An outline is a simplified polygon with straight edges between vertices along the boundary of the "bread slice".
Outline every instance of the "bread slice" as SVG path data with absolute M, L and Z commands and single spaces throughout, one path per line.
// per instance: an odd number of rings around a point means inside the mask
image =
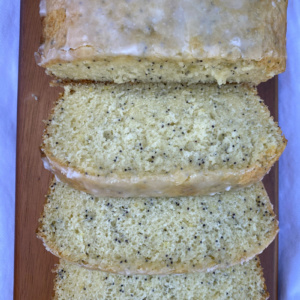
M 74 265 L 62 260 L 55 270 L 56 274 L 54 291 L 55 291 L 54 300 L 80 299 L 83 300 L 87 299 L 91 300 L 110 299 L 147 299 L 151 300 L 172 299 L 184 300 L 191 299 L 205 300 L 210 299 L 218 300 L 225 299 L 230 299 L 234 300 L 247 299 L 263 300 L 269 297 L 263 276 L 263 272 L 258 258 L 256 258 L 243 265 L 239 265 L 223 270 L 219 270 L 209 273 L 200 273 L 179 275 L 157 276 L 148 276 L 142 275 L 136 276 L 124 276 L 88 270 Z
M 75 0 L 71 2 L 64 0 L 43 0 L 41 8 L 44 28 L 44 42 L 36 55 L 38 64 L 47 68 L 47 72 L 63 79 L 82 80 L 113 81 L 119 83 L 131 81 L 154 82 L 182 82 L 189 83 L 200 82 L 251 82 L 256 84 L 284 71 L 286 59 L 285 39 L 287 0 L 277 1 L 264 0 L 256 1 L 213 1 L 209 0 L 187 1 L 173 1 L 169 0 L 157 1 L 120 1 Z
M 228 85 L 220 87 L 216 85 L 149 84 L 121 85 L 88 84 L 66 85 L 65 93 L 58 101 L 53 113 L 49 118 L 43 140 L 42 150 L 45 156 L 44 161 L 45 167 L 52 171 L 58 178 L 76 188 L 97 196 L 118 197 L 146 197 L 198 195 L 208 194 L 245 186 L 260 180 L 278 159 L 286 145 L 286 141 L 277 125 L 255 90 L 245 85 Z
M 66 184 L 54 182 L 51 186 L 38 230 L 38 237 L 42 239 L 47 249 L 57 256 L 86 267 L 121 274 L 166 274 L 194 272 L 212 270 L 226 267 L 246 261 L 264 250 L 275 237 L 278 230 L 278 225 L 270 201 L 261 182 L 243 190 L 226 192 L 219 195 L 198 197 L 166 198 L 97 198 L 85 193 L 73 189 Z

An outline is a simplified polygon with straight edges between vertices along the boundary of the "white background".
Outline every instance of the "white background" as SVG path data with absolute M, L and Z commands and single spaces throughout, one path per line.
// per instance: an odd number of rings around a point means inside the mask
M 279 76 L 279 123 L 288 140 L 288 145 L 280 160 L 279 193 L 279 209 L 280 223 L 279 246 L 279 300 L 300 300 L 300 294 L 300 170 L 300 98 L 300 70 L 300 21 L 300 0 L 290 0 L 288 10 L 288 22 L 287 39 L 288 59 L 286 72 Z M 17 89 L 18 67 L 19 19 L 20 4 L 18 0 L 0 0 L 0 138 L 0 293 L 0 299 L 7 300 L 13 299 L 13 269 L 14 247 L 14 219 L 15 197 L 15 165 L 16 131 Z

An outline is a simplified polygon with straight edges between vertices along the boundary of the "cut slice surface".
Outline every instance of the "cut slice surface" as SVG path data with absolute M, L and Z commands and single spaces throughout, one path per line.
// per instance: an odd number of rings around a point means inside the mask
M 248 185 L 261 179 L 279 157 L 286 145 L 286 140 L 281 135 L 281 131 L 271 117 L 267 108 L 256 94 L 256 90 L 243 85 L 230 85 L 219 87 L 215 85 L 194 85 L 186 86 L 179 84 L 158 84 L 114 85 L 93 84 L 89 85 L 71 85 L 66 87 L 64 96 L 60 99 L 48 121 L 42 147 L 45 156 L 45 166 L 52 171 L 62 180 L 77 188 L 95 195 L 112 197 L 151 196 L 177 196 L 206 194 L 223 191 L 231 187 L 238 187 Z
M 270 202 L 261 182 L 240 191 L 232 191 L 212 196 L 171 198 L 98 198 L 73 189 L 66 184 L 54 182 L 51 186 L 38 231 L 38 235 L 43 241 L 47 249 L 59 257 L 87 267 L 120 274 L 165 274 L 194 272 L 211 270 L 228 266 L 246 261 L 264 250 L 275 237 L 278 229 L 278 225 Z
M 269 295 L 266 288 L 262 270 L 258 259 L 256 258 L 243 265 L 236 266 L 223 270 L 216 270 L 215 272 L 178 275 L 158 276 L 143 276 L 145 275 L 126 276 L 111 274 L 95 271 L 85 269 L 61 260 L 56 269 L 55 288 L 55 300 L 80 299 L 84 300 L 87 299 L 93 300 L 108 299 L 149 299 L 153 300 L 170 299 L 176 299 L 180 300 L 191 299 L 205 300 L 210 299 L 220 300 L 227 299 L 251 299 L 260 300 L 267 299 Z

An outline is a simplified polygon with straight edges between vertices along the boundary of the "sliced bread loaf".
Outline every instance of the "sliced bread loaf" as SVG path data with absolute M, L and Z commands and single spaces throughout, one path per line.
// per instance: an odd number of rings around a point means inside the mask
M 219 270 L 209 273 L 202 273 L 178 275 L 158 276 L 147 276 L 143 275 L 133 276 L 126 276 L 111 274 L 95 271 L 85 269 L 61 260 L 56 269 L 55 287 L 54 288 L 55 294 L 54 299 L 59 300 L 84 300 L 88 299 L 90 300 L 141 299 L 154 300 L 171 299 L 186 300 L 191 299 L 206 300 L 210 299 L 219 300 L 230 299 L 234 300 L 249 299 L 261 300 L 268 299 L 269 296 L 266 288 L 262 270 L 258 258 L 256 258 L 243 265 L 239 265 L 223 270 Z
M 52 171 L 58 178 L 76 188 L 98 196 L 119 197 L 145 197 L 201 195 L 224 191 L 233 188 L 246 186 L 261 179 L 278 159 L 286 145 L 286 141 L 277 125 L 255 90 L 245 85 L 228 85 L 220 87 L 216 85 L 148 84 L 136 84 L 112 85 L 98 84 L 82 85 L 66 85 L 64 95 L 59 99 L 55 108 L 47 123 L 42 145 L 45 167 Z
M 227 82 L 253 82 L 257 84 L 270 78 L 279 73 L 284 71 L 286 58 L 285 42 L 287 1 L 254 0 L 222 1 L 201 0 L 193 1 L 179 1 L 163 0 L 155 1 L 137 0 L 133 1 L 63 0 L 42 0 L 41 10 L 44 28 L 44 42 L 36 56 L 39 64 L 47 68 L 47 72 L 63 79 L 80 80 L 85 79 L 101 81 L 114 81 L 119 83 L 131 81 L 156 82 L 211 82 L 218 81 L 219 84 Z
M 122 274 L 166 274 L 204 271 L 226 267 L 246 261 L 264 250 L 275 237 L 278 229 L 278 225 L 270 201 L 261 182 L 243 190 L 226 192 L 218 195 L 197 197 L 167 198 L 97 198 L 85 193 L 73 189 L 66 184 L 53 182 L 51 186 L 38 230 L 38 235 L 43 241 L 47 249 L 55 255 L 70 261 L 93 269 Z

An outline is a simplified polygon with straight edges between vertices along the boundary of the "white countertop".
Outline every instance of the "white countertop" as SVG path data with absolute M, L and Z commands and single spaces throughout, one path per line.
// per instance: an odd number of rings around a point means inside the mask
M 286 72 L 279 76 L 279 123 L 288 141 L 287 148 L 280 159 L 279 170 L 279 216 L 280 222 L 279 245 L 279 300 L 300 300 L 300 294 L 300 158 L 300 111 L 300 85 L 299 81 L 300 75 L 300 31 L 300 0 L 290 0 L 288 10 L 288 23 L 287 40 L 288 58 Z M 1 72 L 0 85 L 1 96 L 0 105 L 0 267 L 0 299 L 8 300 L 13 298 L 14 232 L 15 186 L 15 169 L 17 90 L 18 68 L 19 20 L 20 5 L 18 0 L 0 1 L 0 68 Z

